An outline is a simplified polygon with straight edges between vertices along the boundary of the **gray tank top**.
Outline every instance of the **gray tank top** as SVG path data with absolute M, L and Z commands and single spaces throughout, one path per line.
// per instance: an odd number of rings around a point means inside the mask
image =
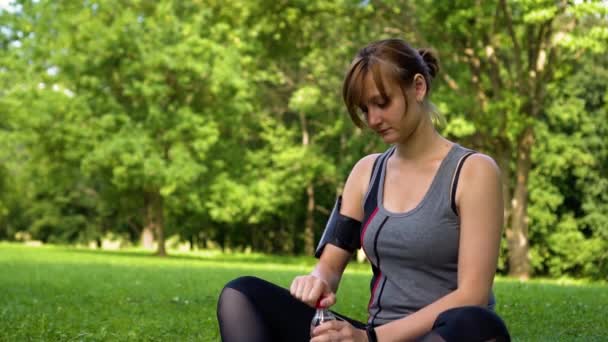
M 453 201 L 461 165 L 467 157 L 475 152 L 454 144 L 441 163 L 429 188 L 417 207 L 404 213 L 393 213 L 385 209 L 382 203 L 387 160 L 396 151 L 394 146 L 378 157 L 375 163 L 368 191 L 364 199 L 365 216 L 361 236 L 361 245 L 371 264 L 374 275 L 370 283 L 371 294 L 368 309 L 369 316 L 368 323 L 377 326 L 402 318 L 428 305 L 453 291 L 457 288 L 457 271 L 459 243 L 459 219 Z M 489 309 L 494 307 L 494 296 L 491 294 Z

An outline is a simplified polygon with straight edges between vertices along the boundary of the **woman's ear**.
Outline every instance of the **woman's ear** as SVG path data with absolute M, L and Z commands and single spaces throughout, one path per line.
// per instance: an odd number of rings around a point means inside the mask
M 427 92 L 427 85 L 424 76 L 418 73 L 414 75 L 414 84 L 416 100 L 419 103 L 423 102 Z

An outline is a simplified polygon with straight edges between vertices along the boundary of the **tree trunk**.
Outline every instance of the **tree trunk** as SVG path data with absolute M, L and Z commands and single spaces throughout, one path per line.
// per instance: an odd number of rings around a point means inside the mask
M 307 201 L 307 206 L 305 227 L 304 234 L 304 250 L 307 255 L 314 255 L 314 214 L 315 206 L 314 189 L 313 180 L 310 180 L 307 185 L 306 191 L 308 200 Z M 308 148 L 310 144 L 310 139 L 307 127 L 307 122 L 305 114 L 303 112 L 299 112 L 301 126 L 302 138 L 302 145 L 306 148 Z
M 154 236 L 153 231 L 150 227 L 146 226 L 142 229 L 141 234 L 141 242 L 142 246 L 146 249 L 150 249 L 150 250 L 154 248 Z
M 507 232 L 511 231 L 510 227 L 512 186 L 511 171 L 511 159 L 512 151 L 508 142 L 504 139 L 500 139 L 497 145 L 496 154 L 496 159 L 501 171 L 501 179 L 503 199 L 503 230 L 501 239 L 506 237 Z M 508 262 L 507 264 L 507 270 L 508 268 Z
M 497 154 L 498 163 L 500 167 L 501 171 L 501 178 L 503 198 L 504 208 L 504 222 L 508 224 L 510 219 L 510 215 L 511 191 L 511 172 L 510 165 L 511 157 L 511 152 L 508 146 L 501 146 Z
M 310 256 L 314 254 L 314 212 L 315 206 L 314 187 L 311 181 L 307 187 L 307 198 L 308 196 L 307 210 L 305 228 L 305 253 Z
M 155 235 L 157 242 L 157 250 L 156 254 L 160 256 L 165 256 L 166 254 L 165 246 L 164 229 L 163 204 L 161 196 L 159 192 L 149 192 L 144 195 L 145 214 L 144 235 L 147 229 Z
M 197 239 L 195 234 L 193 233 L 192 232 L 189 236 L 189 249 L 190 251 L 194 251 L 196 248 L 196 246 L 198 239 Z
M 501 178 L 503 198 L 504 208 L 503 217 L 505 225 L 505 231 L 509 230 L 511 207 L 511 170 L 510 166 L 511 158 L 511 150 L 508 142 L 500 141 L 497 148 L 496 153 L 497 162 L 501 170 Z
M 529 248 L 528 233 L 527 203 L 528 197 L 527 187 L 529 175 L 531 167 L 531 151 L 534 141 L 534 133 L 532 127 L 527 127 L 522 133 L 518 140 L 516 166 L 516 181 L 514 193 L 511 204 L 511 214 L 510 229 L 507 230 L 507 236 L 509 252 L 509 275 L 517 277 L 521 279 L 527 279 L 530 274 L 530 262 L 528 252 Z

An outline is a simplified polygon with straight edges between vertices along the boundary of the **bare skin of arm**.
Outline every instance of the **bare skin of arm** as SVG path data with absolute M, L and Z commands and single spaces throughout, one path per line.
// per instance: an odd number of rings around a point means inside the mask
M 293 296 L 313 307 L 319 298 L 323 297 L 321 305 L 328 307 L 336 303 L 336 293 L 343 273 L 351 256 L 351 253 L 328 243 L 325 247 L 318 263 L 310 274 L 296 277 L 290 287 L 290 291 Z M 340 212 L 343 215 L 361 221 L 364 215 L 362 206 L 361 205 L 364 193 L 367 189 L 373 163 L 377 155 L 370 155 L 361 159 L 353 168 L 346 182 L 342 196 L 342 204 Z

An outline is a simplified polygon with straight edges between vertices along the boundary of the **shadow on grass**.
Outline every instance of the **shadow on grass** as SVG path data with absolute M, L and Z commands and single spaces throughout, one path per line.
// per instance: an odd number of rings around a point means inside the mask
M 253 254 L 249 255 L 220 253 L 211 255 L 198 255 L 194 254 L 190 255 L 178 254 L 174 254 L 170 253 L 165 256 L 159 256 L 152 251 L 134 250 L 111 250 L 89 249 L 76 248 L 69 246 L 64 246 L 65 251 L 90 255 L 104 255 L 122 257 L 132 257 L 149 259 L 152 258 L 157 258 L 160 260 L 184 260 L 193 261 L 212 262 L 216 263 L 221 262 L 236 262 L 263 264 L 276 264 L 312 266 L 316 263 L 316 259 L 312 257 L 298 256 L 269 255 Z

